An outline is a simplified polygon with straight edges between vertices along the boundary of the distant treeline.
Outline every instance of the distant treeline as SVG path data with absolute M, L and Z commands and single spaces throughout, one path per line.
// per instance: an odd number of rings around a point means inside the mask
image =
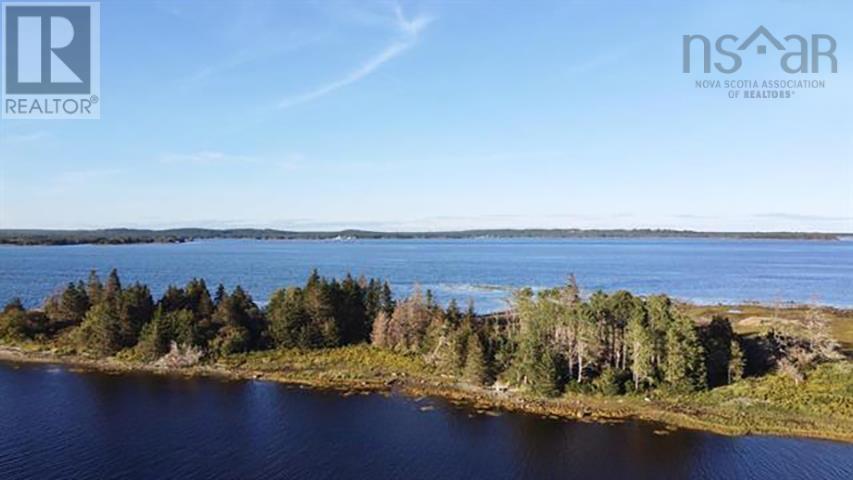
M 359 230 L 317 231 L 311 232 L 268 229 L 214 229 L 188 228 L 156 230 L 115 228 L 92 230 L 26 230 L 12 229 L 0 230 L 0 244 L 31 245 L 116 244 L 151 243 L 178 243 L 204 239 L 312 240 L 353 239 L 461 239 L 484 238 L 706 238 L 810 240 L 838 240 L 841 235 L 828 233 L 792 232 L 705 232 L 685 230 L 648 229 L 493 229 L 425 232 L 386 232 Z
M 233 354 L 280 348 L 320 349 L 367 343 L 377 348 L 421 359 L 439 374 L 477 385 L 500 383 L 549 396 L 568 390 L 591 391 L 613 394 L 662 388 L 671 391 L 697 391 L 733 382 L 745 375 L 760 375 L 777 366 L 797 380 L 813 364 L 837 357 L 837 345 L 827 333 L 828 324 L 817 312 L 806 324 L 804 336 L 775 332 L 747 338 L 735 334 L 728 319 L 716 316 L 708 325 L 698 325 L 665 296 L 637 297 L 624 290 L 610 294 L 598 292 L 583 300 L 573 279 L 565 286 L 535 293 L 529 289 L 516 291 L 510 312 L 483 316 L 475 314 L 472 304 L 463 310 L 454 302 L 445 307 L 437 303 L 430 292 L 416 289 L 408 298 L 395 299 L 387 282 L 348 275 L 342 280 L 323 278 L 315 270 L 303 286 L 278 289 L 262 309 L 240 285 L 228 292 L 221 284 L 211 293 L 204 281 L 196 278 L 183 287 L 172 286 L 156 301 L 145 284 L 123 285 L 114 269 L 104 283 L 93 271 L 87 280 L 71 284 L 47 299 L 41 308 L 26 310 L 18 299 L 8 303 L 0 314 L 0 341 L 49 343 L 56 351 L 100 357 L 112 356 L 182 366 L 215 361 Z

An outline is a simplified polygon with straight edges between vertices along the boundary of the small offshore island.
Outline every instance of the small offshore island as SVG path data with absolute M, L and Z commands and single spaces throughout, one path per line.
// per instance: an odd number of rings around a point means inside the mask
M 108 371 L 147 371 L 157 373 L 263 379 L 347 391 L 394 391 L 414 396 L 437 395 L 485 411 L 504 409 L 594 422 L 634 418 L 727 434 L 770 434 L 821 438 L 853 442 L 853 311 L 826 307 L 700 306 L 680 303 L 662 295 L 639 297 L 625 291 L 582 296 L 572 277 L 566 286 L 535 292 L 526 288 L 515 293 L 510 311 L 478 316 L 472 306 L 439 305 L 428 290 L 398 300 L 383 280 L 347 277 L 340 281 L 311 274 L 304 286 L 278 289 L 263 309 L 239 286 L 230 292 L 220 285 L 212 294 L 203 280 L 193 280 L 183 287 L 170 287 L 156 302 L 146 284 L 123 286 L 115 269 L 103 283 L 95 273 L 48 298 L 41 307 L 27 310 L 18 299 L 11 300 L 0 314 L 0 356 L 1 360 L 60 363 Z

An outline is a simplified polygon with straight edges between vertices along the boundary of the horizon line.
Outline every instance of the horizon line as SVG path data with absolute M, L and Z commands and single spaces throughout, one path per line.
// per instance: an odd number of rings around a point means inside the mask
M 27 232 L 52 233 L 65 232 L 88 233 L 125 231 L 158 233 L 188 230 L 199 230 L 211 232 L 258 231 L 284 233 L 311 234 L 326 234 L 350 232 L 377 234 L 431 234 L 489 232 L 580 232 L 658 232 L 712 234 L 813 234 L 847 236 L 853 234 L 853 232 L 812 230 L 764 229 L 748 230 L 708 230 L 685 228 L 644 226 L 645 227 L 597 227 L 593 228 L 579 227 L 491 227 L 479 228 L 475 227 L 440 229 L 398 229 L 386 230 L 351 227 L 322 229 L 311 229 L 251 226 L 227 227 L 188 226 L 159 228 L 117 226 L 113 227 L 77 228 L 14 228 L 0 228 L 0 233 Z

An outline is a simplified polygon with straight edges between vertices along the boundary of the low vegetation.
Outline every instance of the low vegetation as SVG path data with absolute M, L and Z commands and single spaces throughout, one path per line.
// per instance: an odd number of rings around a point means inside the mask
M 239 286 L 230 291 L 219 285 L 212 295 L 204 281 L 196 278 L 183 287 L 171 286 L 155 301 L 147 285 L 123 285 L 114 269 L 103 283 L 94 271 L 86 281 L 72 283 L 46 300 L 42 307 L 28 310 L 16 299 L 7 304 L 0 315 L 0 342 L 69 359 L 116 362 L 131 368 L 183 369 L 202 368 L 324 386 L 382 388 L 395 383 L 402 388 L 543 413 L 620 417 L 632 416 L 730 433 L 763 432 L 853 439 L 853 367 L 834 333 L 848 331 L 845 312 L 803 307 L 796 316 L 773 322 L 756 321 L 742 310 L 681 305 L 664 296 L 639 297 L 624 291 L 607 294 L 599 291 L 583 299 L 573 278 L 563 287 L 534 292 L 525 288 L 515 293 L 510 312 L 478 316 L 470 304 L 463 310 L 453 301 L 444 308 L 427 292 L 417 289 L 407 298 L 395 299 L 387 282 L 363 278 L 326 279 L 314 271 L 303 286 L 278 289 L 263 309 Z

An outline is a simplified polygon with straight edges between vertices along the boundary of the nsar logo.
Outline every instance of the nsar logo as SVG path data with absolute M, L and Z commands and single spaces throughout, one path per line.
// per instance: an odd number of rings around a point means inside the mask
M 717 57 L 727 57 L 722 61 L 713 62 L 713 66 L 716 71 L 725 74 L 731 74 L 739 71 L 743 64 L 743 57 L 748 51 L 749 47 L 755 44 L 755 54 L 766 55 L 769 46 L 783 53 L 779 61 L 783 71 L 789 74 L 804 73 L 821 73 L 821 65 L 828 62 L 831 73 L 837 73 L 837 60 L 835 56 L 836 40 L 829 34 L 813 34 L 808 37 L 793 34 L 783 37 L 784 43 L 778 39 L 764 26 L 759 26 L 751 35 L 742 41 L 736 35 L 726 34 L 719 37 L 712 43 Z M 703 35 L 683 35 L 683 73 L 691 73 L 691 49 L 696 45 L 701 47 L 704 74 L 711 73 L 713 56 L 711 39 Z

